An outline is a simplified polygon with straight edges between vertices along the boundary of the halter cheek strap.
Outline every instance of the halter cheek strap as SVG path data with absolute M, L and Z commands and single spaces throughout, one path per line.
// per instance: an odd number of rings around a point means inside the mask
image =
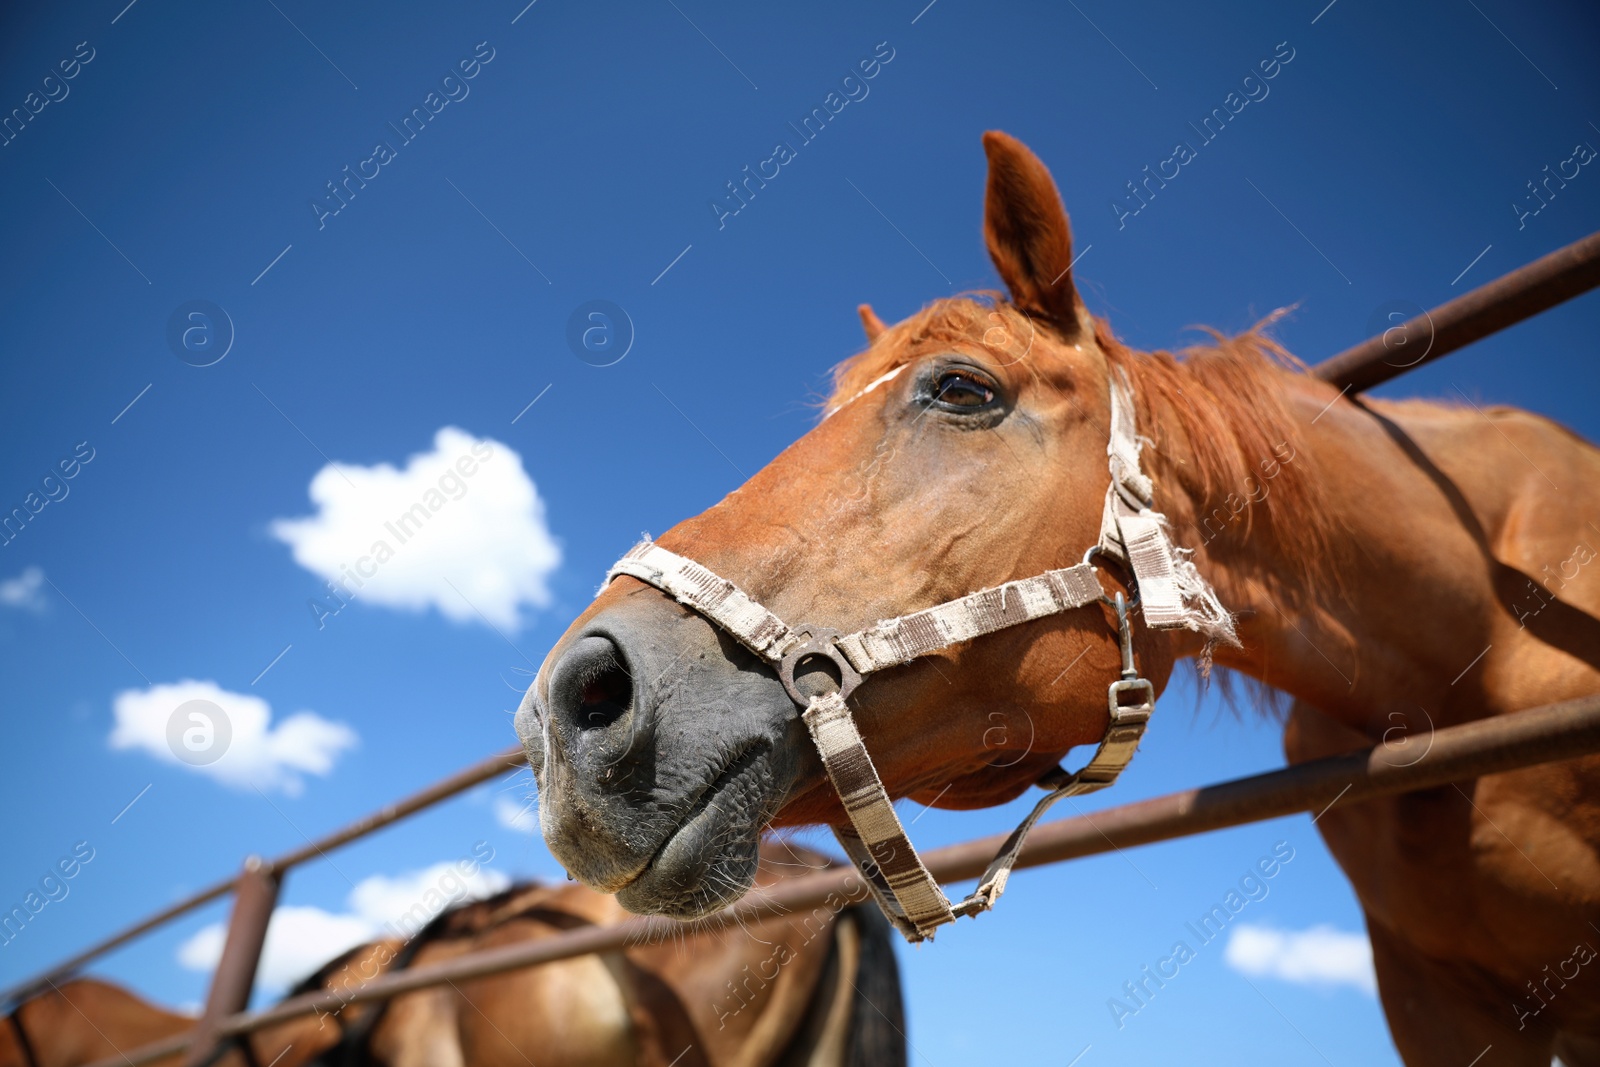
M 1079 564 L 987 589 L 850 634 L 810 625 L 792 627 L 730 582 L 702 565 L 646 540 L 633 547 L 607 574 L 606 583 L 620 574 L 635 577 L 696 611 L 773 666 L 796 703 L 850 822 L 834 829 L 838 841 L 867 880 L 885 914 L 910 942 L 930 938 L 939 926 L 990 909 L 999 898 L 1032 827 L 1057 800 L 1111 785 L 1131 761 L 1154 708 L 1154 688 L 1135 667 L 1128 610 L 1122 594 L 1107 597 L 1092 559 L 1101 553 L 1126 564 L 1136 579 L 1137 603 L 1151 628 L 1186 627 L 1206 634 L 1208 641 L 1233 640 L 1232 620 L 1184 553 L 1170 545 L 1165 518 L 1151 510 L 1151 484 L 1139 469 L 1140 442 L 1134 434 L 1132 398 L 1125 380 L 1112 379 L 1111 475 L 1099 541 Z M 970 895 L 953 905 L 927 870 L 907 836 L 846 703 L 854 688 L 871 674 L 1002 629 L 1101 602 L 1115 609 L 1122 671 L 1107 689 L 1108 727 L 1090 761 L 1076 773 L 1057 767 L 1039 782 L 1048 792 L 1006 841 Z M 830 661 L 839 680 L 836 688 L 821 694 L 801 692 L 794 678 L 799 667 L 818 658 Z
M 1140 469 L 1141 440 L 1136 431 L 1132 390 L 1121 372 L 1112 375 L 1110 393 L 1110 431 L 1107 451 L 1111 476 L 1103 510 L 1099 548 L 1128 566 L 1137 579 L 1144 622 L 1153 629 L 1184 628 L 1199 632 L 1207 638 L 1205 658 L 1215 643 L 1238 645 L 1231 616 L 1191 561 L 1192 551 L 1178 548 L 1171 542 L 1166 517 L 1154 510 L 1152 481 Z

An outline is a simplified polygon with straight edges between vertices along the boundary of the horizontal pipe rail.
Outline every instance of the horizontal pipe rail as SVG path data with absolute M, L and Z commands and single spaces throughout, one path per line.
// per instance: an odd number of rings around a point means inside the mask
M 518 745 L 468 767 L 445 779 L 410 795 L 344 827 L 315 842 L 311 842 L 272 861 L 272 868 L 281 871 L 317 857 L 403 819 L 442 800 L 449 798 L 506 771 L 526 768 L 526 752 Z
M 316 840 L 268 862 L 268 866 L 281 874 L 292 867 L 340 847 L 461 792 L 504 771 L 525 766 L 525 754 L 519 746 L 494 755 Z M 237 875 L 211 885 L 94 944 L 48 970 L 0 992 L 0 1005 L 14 1003 L 33 995 L 81 969 L 88 962 L 165 923 L 233 891 L 237 882 Z
M 1600 286 L 1600 231 L 1524 266 L 1312 367 L 1313 374 L 1343 389 L 1359 392 L 1366 390 Z M 1413 353 L 1420 346 L 1422 355 Z
M 1210 786 L 1187 790 L 1037 826 L 1017 866 L 1034 867 L 1308 811 L 1457 782 L 1600 752 L 1600 699 L 1598 695 L 1414 735 L 1405 745 L 1381 745 Z M 757 891 L 720 913 L 687 925 L 658 917 L 633 919 L 611 926 L 583 928 L 543 940 L 484 950 L 438 964 L 376 978 L 354 989 L 303 994 L 256 1013 L 239 1013 L 218 1026 L 219 1035 L 243 1034 L 309 1014 L 337 1012 L 347 1004 L 381 1000 L 433 986 L 480 978 L 596 952 L 612 951 L 651 941 L 766 921 L 799 912 L 867 898 L 865 885 L 857 871 L 843 867 Z M 943 883 L 978 878 L 1006 837 L 998 835 L 931 851 L 923 856 L 930 871 Z M 91 1067 L 138 1067 L 185 1048 L 189 1037 L 180 1035 Z

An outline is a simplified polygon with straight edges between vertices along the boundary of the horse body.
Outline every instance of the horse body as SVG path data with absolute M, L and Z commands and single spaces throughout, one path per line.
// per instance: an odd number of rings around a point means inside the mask
M 1393 759 L 1410 761 L 1426 750 L 1428 730 L 1600 691 L 1600 578 L 1595 578 L 1600 452 L 1551 422 L 1514 410 L 1350 398 L 1308 375 L 1258 330 L 1175 356 L 1131 352 L 1085 309 L 1072 282 L 1070 229 L 1048 171 L 1018 141 L 990 133 L 985 238 L 1011 300 L 943 299 L 891 328 L 862 311 L 871 347 L 842 365 L 825 419 L 724 501 L 672 529 L 657 542 L 729 579 L 780 618 L 848 631 L 1075 562 L 1100 534 L 1112 380 L 1131 385 L 1158 509 L 1237 619 L 1237 647 L 1181 629 L 1135 631 L 1140 672 L 1161 687 L 1184 656 L 1236 669 L 1298 698 L 1284 738 L 1293 762 L 1382 741 Z M 695 916 L 742 892 L 754 870 L 756 837 L 765 824 L 844 823 L 845 813 L 774 671 L 708 621 L 633 577 L 613 580 L 550 653 L 516 720 L 540 787 L 541 825 L 554 853 L 579 877 L 638 911 Z M 1408 1064 L 1468 1064 L 1492 1043 L 1499 1063 L 1600 1063 L 1600 982 L 1577 943 L 1600 943 L 1600 759 L 1581 759 L 1329 811 L 1317 823 L 1366 908 L 1386 1014 Z M 1118 672 L 1118 646 L 1106 614 L 1093 606 L 1002 630 L 876 675 L 852 695 L 853 714 L 889 794 L 948 807 L 984 807 L 1021 794 L 1073 746 L 1098 742 L 1108 726 L 1105 686 Z
M 1347 594 L 1320 611 L 1284 618 L 1258 597 L 1240 596 L 1261 623 L 1239 665 L 1301 697 L 1286 728 L 1285 750 L 1294 763 L 1387 739 L 1394 758 L 1410 762 L 1425 750 L 1426 730 L 1584 695 L 1600 689 L 1600 579 L 1594 572 L 1593 488 L 1600 485 L 1600 452 L 1548 421 L 1514 410 L 1371 402 L 1330 409 L 1315 443 L 1329 501 L 1343 528 Z M 1546 1063 L 1557 1048 L 1570 1065 L 1599 1062 L 1579 1041 L 1600 1037 L 1600 979 L 1574 961 L 1593 956 L 1600 934 L 1589 924 L 1600 912 L 1600 759 L 1588 757 L 1329 811 L 1317 824 L 1366 910 L 1384 1002 L 1397 1043 L 1410 1063 L 1443 1063 L 1463 1052 L 1469 1061 L 1491 1043 L 1509 1062 Z

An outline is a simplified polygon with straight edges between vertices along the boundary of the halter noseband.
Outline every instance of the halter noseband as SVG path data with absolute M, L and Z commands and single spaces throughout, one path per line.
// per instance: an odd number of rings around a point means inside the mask
M 791 627 L 719 574 L 645 539 L 612 566 L 601 589 L 620 574 L 646 582 L 697 612 L 773 666 L 806 725 L 851 824 L 832 828 L 841 846 L 866 879 L 884 913 L 910 942 L 929 939 L 940 925 L 990 909 L 1000 897 L 1032 826 L 1057 800 L 1110 786 L 1131 761 L 1154 709 L 1154 686 L 1136 671 L 1128 609 L 1137 606 L 1150 629 L 1188 628 L 1216 641 L 1235 643 L 1232 619 L 1183 550 L 1172 546 L 1164 517 L 1153 510 L 1153 485 L 1140 469 L 1131 390 L 1126 380 L 1115 373 L 1111 380 L 1110 483 L 1106 496 L 1100 538 L 1077 565 L 1010 582 L 848 634 L 811 624 Z M 1005 842 L 971 894 L 952 905 L 912 847 L 845 701 L 870 674 L 1021 623 L 1097 604 L 1106 604 L 1115 611 L 1122 670 L 1108 688 L 1109 724 L 1089 762 L 1075 773 L 1058 766 L 1038 781 L 1048 792 Z M 1134 603 L 1104 593 L 1094 561 L 1100 555 L 1121 565 L 1133 576 Z M 831 691 L 811 695 L 798 688 L 795 671 L 818 658 L 830 662 L 839 679 Z

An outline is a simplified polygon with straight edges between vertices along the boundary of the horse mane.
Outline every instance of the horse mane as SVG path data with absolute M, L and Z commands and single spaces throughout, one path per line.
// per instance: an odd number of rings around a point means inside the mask
M 1133 385 L 1141 435 L 1149 440 L 1147 467 L 1158 484 L 1176 482 L 1184 493 L 1156 501 L 1173 522 L 1176 543 L 1206 551 L 1249 573 L 1268 588 L 1270 596 L 1303 606 L 1316 601 L 1318 591 L 1340 591 L 1340 570 L 1333 565 L 1337 521 L 1326 502 L 1313 452 L 1289 406 L 1289 388 L 1308 368 L 1270 335 L 1271 326 L 1287 312 L 1279 310 L 1233 337 L 1207 328 L 1211 343 L 1188 346 L 1178 352 L 1137 352 L 1118 342 L 1103 321 L 1096 322 L 1096 339 L 1114 368 L 1125 370 Z M 1273 546 L 1287 582 L 1259 563 L 1259 548 L 1264 538 Z
M 1260 582 L 1277 602 L 1304 604 L 1341 587 L 1331 553 L 1337 522 L 1324 502 L 1312 452 L 1289 409 L 1288 389 L 1307 368 L 1270 335 L 1270 327 L 1286 312 L 1280 310 L 1233 337 L 1208 329 L 1210 342 L 1172 351 L 1139 352 L 1119 341 L 1104 320 L 1095 319 L 1095 339 L 1114 371 L 1126 373 L 1133 388 L 1140 435 L 1147 440 L 1145 467 L 1157 485 L 1157 506 L 1171 520 L 1175 543 L 1227 561 Z M 997 293 L 979 292 L 935 301 L 918 314 L 883 333 L 875 344 L 836 366 L 828 411 L 849 400 L 882 375 L 911 360 L 930 343 L 971 344 L 974 337 L 998 326 L 1024 338 L 1037 329 L 1056 330 L 1023 313 Z M 1258 562 L 1260 534 L 1267 534 L 1287 572 L 1282 580 Z M 1162 491 L 1176 483 L 1183 492 Z
M 282 999 L 287 1000 L 308 993 L 321 991 L 333 976 L 363 954 L 372 951 L 379 942 L 371 941 L 361 943 L 346 950 L 325 963 L 316 970 L 292 985 Z
M 518 882 L 488 897 L 464 900 L 444 908 L 405 942 L 386 967 L 390 970 L 404 970 L 421 948 L 434 941 L 477 932 L 489 923 L 491 916 L 515 897 L 545 887 L 536 882 Z M 339 954 L 293 985 L 284 999 L 322 990 L 334 975 L 364 954 L 369 953 L 386 939 L 380 938 L 354 946 Z

